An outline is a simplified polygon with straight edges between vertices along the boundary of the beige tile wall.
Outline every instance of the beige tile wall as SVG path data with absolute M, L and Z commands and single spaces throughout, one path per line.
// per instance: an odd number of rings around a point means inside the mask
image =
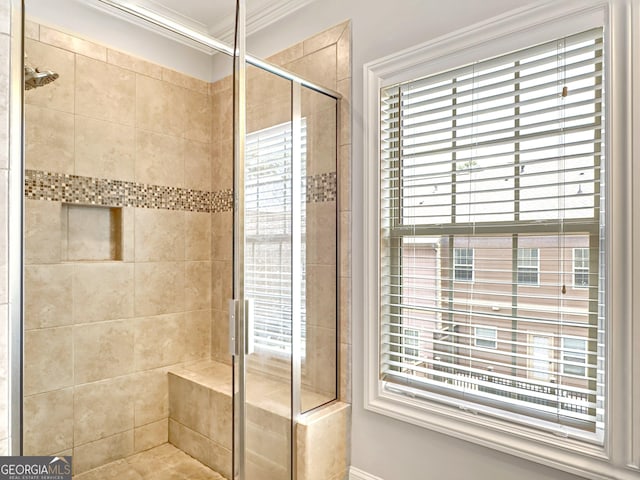
M 297 479 L 302 480 L 344 480 L 348 474 L 348 456 L 350 437 L 351 405 L 341 402 L 337 402 L 329 406 L 318 410 L 303 417 L 297 427 Z
M 32 455 L 72 452 L 77 473 L 168 441 L 168 367 L 210 357 L 212 285 L 214 265 L 211 260 L 212 223 L 209 213 L 136 208 L 124 208 L 121 213 L 122 228 L 118 261 L 64 261 L 81 258 L 112 258 L 108 209 L 67 209 L 59 202 L 26 200 L 25 324 L 25 454 Z M 60 78 L 49 86 L 26 92 L 26 169 L 203 190 L 211 190 L 212 106 L 207 83 L 43 25 L 27 22 L 27 62 L 59 72 Z M 0 195 L 4 198 L 4 184 L 0 177 Z M 0 438 L 7 437 L 0 425 Z
M 167 367 L 208 357 L 228 363 L 227 299 L 232 297 L 232 212 L 210 214 L 163 210 L 123 209 L 122 262 L 63 262 L 61 203 L 30 200 L 26 201 L 26 343 L 25 452 L 29 454 L 73 453 L 78 472 L 167 441 L 168 411 Z M 231 82 L 227 79 L 212 85 L 51 28 L 26 22 L 28 62 L 60 72 L 60 79 L 47 87 L 26 93 L 26 156 L 29 169 L 214 191 L 232 189 Z M 349 255 L 350 178 L 350 27 L 347 22 L 273 56 L 272 61 L 340 93 L 338 157 L 339 261 L 319 261 L 309 274 L 320 282 L 329 282 L 337 270 L 339 278 L 339 333 L 323 324 L 330 315 L 319 314 L 316 326 L 327 335 L 339 335 L 340 399 L 350 401 Z M 326 244 L 322 231 L 333 238 L 335 227 L 314 231 L 318 246 Z M 328 202 L 320 206 L 334 213 L 337 205 Z M 313 174 L 327 171 L 318 161 Z M 264 106 L 262 113 L 273 112 L 273 104 Z M 317 218 L 336 218 L 327 212 Z M 327 370 L 324 358 L 316 364 Z M 321 113 L 316 120 L 322 132 Z
M 233 292 L 232 284 L 233 260 L 233 211 L 211 213 L 211 259 L 213 263 L 212 274 L 212 332 L 216 332 L 211 337 L 211 353 L 214 360 L 226 363 L 230 363 L 228 343 L 228 311 L 227 300 L 232 298 Z M 233 110 L 231 82 L 228 78 L 210 85 L 210 90 L 214 111 L 218 113 L 213 117 L 211 158 L 212 170 L 219 172 L 212 180 L 212 190 L 219 191 L 233 188 L 233 127 L 232 118 Z
M 303 116 L 307 117 L 308 154 L 307 165 L 310 175 L 335 171 L 334 159 L 337 153 L 338 202 L 307 203 L 307 281 L 310 286 L 307 297 L 307 357 L 303 371 L 303 381 L 309 389 L 323 393 L 331 393 L 334 379 L 331 373 L 336 368 L 334 352 L 326 346 L 338 340 L 338 399 L 351 402 L 350 371 L 350 319 L 347 305 L 350 300 L 350 222 L 348 218 L 350 210 L 350 154 L 351 150 L 350 121 L 350 96 L 351 74 L 350 47 L 351 33 L 350 22 L 345 22 L 318 34 L 272 57 L 272 61 L 309 80 L 338 92 L 343 96 L 338 103 L 337 121 L 338 137 L 336 142 L 332 137 L 336 122 L 336 112 L 333 105 L 327 98 L 314 92 L 303 90 L 302 103 Z M 339 306 L 337 328 L 332 308 L 337 301 Z M 337 271 L 338 278 L 337 289 L 331 288 L 331 281 Z M 337 229 L 338 235 L 337 245 L 335 238 Z

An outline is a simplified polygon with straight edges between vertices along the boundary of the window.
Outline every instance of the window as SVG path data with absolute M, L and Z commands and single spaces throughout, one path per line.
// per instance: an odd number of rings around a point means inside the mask
M 479 347 L 491 349 L 497 349 L 497 329 L 494 327 L 475 327 L 475 345 Z
M 405 355 L 409 356 L 418 357 L 419 355 L 419 340 L 420 332 L 417 330 L 408 328 L 404 328 L 404 344 L 405 346 L 404 351 Z
M 454 248 L 454 279 L 457 281 L 473 281 L 473 248 Z
M 521 285 L 539 285 L 539 250 L 531 248 L 519 248 L 517 252 L 517 283 Z
M 256 350 L 263 349 L 288 354 L 291 348 L 291 173 L 290 167 L 292 134 L 290 122 L 247 134 L 246 138 L 245 183 L 245 287 L 246 297 L 254 300 L 254 338 Z M 306 312 L 303 295 L 301 308 L 302 318 L 302 347 L 304 352 L 306 329 Z M 303 118 L 302 150 L 304 170 L 306 126 Z M 304 198 L 302 201 L 302 214 L 303 232 L 306 216 Z M 305 291 L 305 273 L 303 268 L 302 276 L 303 282 L 302 291 Z M 304 243 L 302 241 L 302 254 L 304 259 Z
M 461 405 L 523 423 L 554 430 L 561 428 L 577 438 L 603 441 L 603 413 L 605 372 L 597 342 L 586 342 L 604 333 L 604 264 L 600 262 L 592 273 L 599 280 L 582 292 L 568 296 L 564 278 L 570 278 L 572 249 L 584 246 L 595 252 L 604 252 L 604 173 L 603 50 L 602 29 L 598 28 L 454 69 L 385 86 L 381 89 L 380 244 L 381 326 L 379 376 L 385 389 L 448 404 Z M 420 331 L 421 339 L 418 361 L 407 351 L 407 327 Z M 564 348 L 560 355 L 555 340 L 569 336 L 585 342 L 580 363 L 577 348 Z
M 362 203 L 354 202 L 353 228 L 364 231 L 352 253 L 360 259 L 353 282 L 363 286 L 361 302 L 353 307 L 363 317 L 364 407 L 372 412 L 547 465 L 586 478 L 636 478 L 640 472 L 640 407 L 640 389 L 636 388 L 640 362 L 640 315 L 640 299 L 632 287 L 640 272 L 640 258 L 632 252 L 640 245 L 640 176 L 633 174 L 640 163 L 640 140 L 631 119 L 640 116 L 640 103 L 628 101 L 640 90 L 640 69 L 629 69 L 628 58 L 640 58 L 639 25 L 628 18 L 637 6 L 632 0 L 606 0 L 600 3 L 568 2 L 525 8 L 365 64 L 364 97 L 364 159 L 353 182 L 363 181 Z M 464 119 L 456 116 L 464 98 L 459 88 L 446 99 L 424 119 L 417 113 L 418 101 L 430 105 L 431 99 L 420 96 L 417 79 L 451 82 L 449 73 L 466 64 L 473 73 L 486 72 L 484 59 L 505 60 L 507 51 L 516 56 L 528 48 L 540 48 L 556 37 L 555 48 L 571 45 L 573 34 L 603 26 L 604 38 L 594 38 L 594 44 L 602 45 L 599 80 L 592 82 L 608 88 L 563 88 L 568 56 L 555 64 L 557 90 L 548 96 L 547 112 L 555 111 L 560 134 L 551 140 L 544 137 L 552 122 L 541 126 L 547 113 L 540 112 L 538 130 L 527 136 L 528 145 L 493 137 L 493 146 L 511 150 L 513 162 L 523 161 L 523 149 L 528 149 L 529 160 L 506 168 L 507 175 L 491 179 L 488 168 L 478 150 L 463 169 L 451 164 L 465 152 L 460 141 Z M 419 321 L 422 363 L 404 370 L 391 341 L 409 315 Z M 563 338 L 586 339 L 585 377 L 571 375 L 563 370 Z M 539 248 L 539 287 L 517 283 L 517 248 Z M 459 207 L 467 199 L 456 183 L 472 179 L 474 201 L 504 202 L 502 221 L 481 207 L 470 213 L 484 214 L 484 222 Z M 453 248 L 474 248 L 474 282 L 453 281 Z M 501 336 L 496 350 L 483 350 L 469 345 L 473 324 L 497 326 Z M 589 249 L 588 287 L 573 288 L 573 248 Z M 547 357 L 548 380 L 533 378 L 534 335 L 549 338 L 549 347 L 538 345 Z M 566 107 L 578 93 L 585 96 L 573 112 L 591 103 L 590 119 L 579 134 L 579 119 L 568 120 Z M 534 162 L 533 142 L 539 142 L 539 156 L 556 144 L 560 170 L 543 169 L 544 161 Z M 473 133 L 504 134 L 504 130 L 477 121 Z M 534 109 L 534 99 L 521 96 L 505 102 L 505 109 L 531 99 L 524 107 Z M 513 184 L 513 204 L 487 190 L 505 191 Z M 428 185 L 420 191 L 407 189 L 411 167 L 414 181 Z M 596 211 L 580 213 L 582 202 L 597 204 Z M 483 86 L 475 84 L 474 99 L 484 98 Z M 549 188 L 568 196 L 562 205 Z M 500 118 L 497 105 L 493 116 L 484 116 L 487 123 Z M 474 147 L 489 148 L 489 144 L 466 139 Z M 586 60 L 579 75 L 589 78 Z M 522 140 L 525 132 L 516 130 L 512 137 Z M 536 197 L 538 211 L 527 213 Z M 423 136 L 430 131 L 439 147 Z M 592 113 L 607 127 L 599 129 Z M 434 248 L 414 248 L 419 241 Z
M 589 286 L 589 248 L 573 248 L 573 285 L 577 288 L 585 288 Z
M 582 338 L 562 338 L 562 369 L 564 374 L 569 375 L 583 377 L 586 375 L 587 356 L 587 340 Z

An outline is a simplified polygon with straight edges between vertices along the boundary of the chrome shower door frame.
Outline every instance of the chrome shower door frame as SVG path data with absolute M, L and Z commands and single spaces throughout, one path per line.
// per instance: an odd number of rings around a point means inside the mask
M 7 203 L 8 207 L 8 276 L 8 359 L 8 395 L 6 399 L 9 403 L 8 413 L 9 417 L 8 433 L 9 437 L 8 454 L 16 456 L 22 455 L 23 379 L 23 251 L 24 171 L 23 102 L 24 70 L 24 0 L 9 0 L 10 20 L 10 53 L 9 144 L 8 185 Z
M 230 341 L 232 360 L 232 413 L 232 480 L 247 480 L 246 465 L 246 413 L 247 399 L 246 395 L 247 357 L 247 329 L 248 319 L 245 298 L 245 289 L 244 262 L 246 241 L 245 230 L 245 155 L 247 110 L 246 103 L 246 0 L 236 0 L 236 21 L 234 37 L 233 64 L 233 223 L 233 298 L 230 302 Z
M 246 9 L 245 0 L 238 0 L 236 41 L 238 46 L 234 50 L 234 170 L 233 277 L 233 298 L 229 304 L 230 351 L 233 357 L 233 429 L 232 480 L 257 480 L 247 478 L 247 357 L 253 352 L 253 323 L 251 301 L 245 295 L 245 248 L 246 244 L 245 225 L 245 160 L 247 125 L 246 57 L 245 24 Z M 301 107 L 302 82 L 294 78 L 287 78 L 291 86 L 291 119 L 292 131 L 291 160 L 291 338 L 290 419 L 289 478 L 295 480 L 297 476 L 296 445 L 297 422 L 301 413 L 302 323 L 301 311 L 302 297 L 302 211 L 302 121 Z

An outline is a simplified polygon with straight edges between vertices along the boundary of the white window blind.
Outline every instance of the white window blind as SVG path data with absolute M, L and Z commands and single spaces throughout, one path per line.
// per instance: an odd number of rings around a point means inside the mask
M 292 313 L 291 282 L 292 243 L 291 222 L 291 201 L 301 201 L 302 231 L 306 231 L 306 182 L 305 178 L 306 152 L 306 123 L 303 118 L 301 138 L 303 193 L 302 199 L 292 199 L 291 184 L 291 166 L 292 128 L 290 122 L 249 133 L 246 138 L 245 183 L 245 296 L 254 300 L 254 335 L 256 348 L 287 354 L 291 353 L 291 317 Z M 306 333 L 306 317 L 305 298 L 303 294 L 301 307 L 302 323 L 302 348 L 304 353 Z M 302 291 L 305 292 L 305 241 L 302 245 Z
M 381 180 L 380 187 L 381 253 L 381 334 L 380 379 L 395 390 L 419 391 L 434 401 L 471 404 L 488 414 L 509 412 L 514 419 L 553 429 L 561 428 L 602 438 L 604 403 L 604 169 L 603 41 L 601 29 L 596 29 L 424 78 L 385 87 L 381 90 Z M 573 289 L 575 249 L 586 253 L 580 267 L 585 288 Z M 565 341 L 569 337 L 585 342 L 580 363 L 575 343 Z M 419 332 L 419 345 L 407 334 L 409 330 Z M 490 339 L 484 334 L 490 330 L 496 334 Z

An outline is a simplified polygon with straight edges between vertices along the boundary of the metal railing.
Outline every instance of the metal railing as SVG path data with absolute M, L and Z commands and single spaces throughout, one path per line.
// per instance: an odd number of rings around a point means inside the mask
M 483 374 L 465 371 L 460 371 L 456 369 L 454 373 L 457 378 L 444 380 L 448 383 L 452 383 L 461 388 L 512 399 L 522 402 L 539 405 L 574 414 L 589 415 L 589 394 L 558 386 L 544 385 L 511 378 L 500 377 L 490 373 Z

